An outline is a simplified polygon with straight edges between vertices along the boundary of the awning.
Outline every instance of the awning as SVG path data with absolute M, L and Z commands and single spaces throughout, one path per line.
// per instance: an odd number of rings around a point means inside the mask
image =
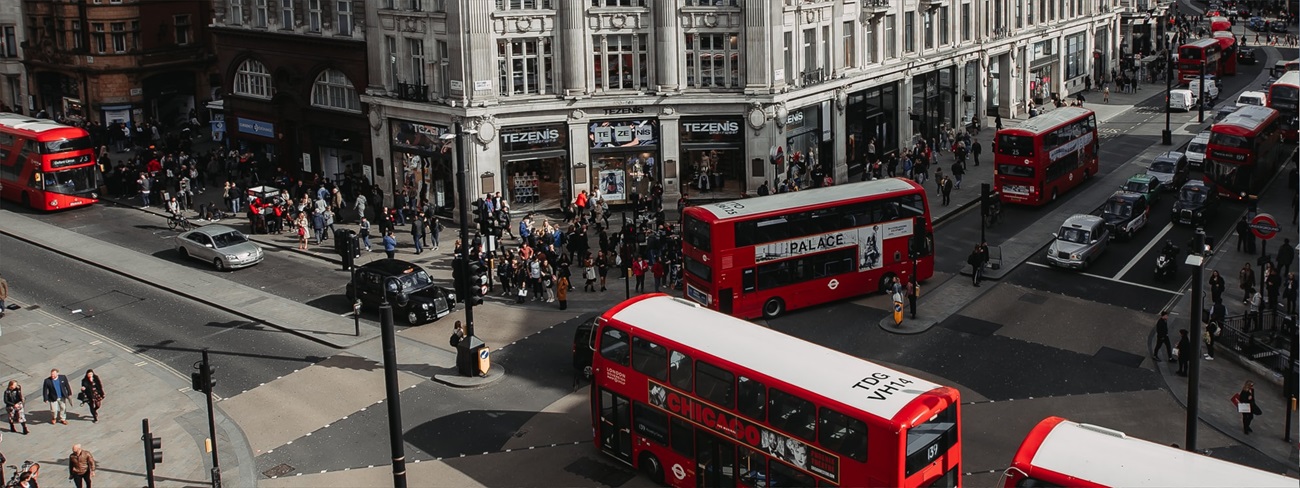
M 208 102 L 205 106 L 206 108 L 211 110 L 224 111 L 224 100 L 215 100 Z

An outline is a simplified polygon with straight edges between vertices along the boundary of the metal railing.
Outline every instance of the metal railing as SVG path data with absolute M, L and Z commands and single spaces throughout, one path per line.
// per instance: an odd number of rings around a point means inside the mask
M 429 88 L 427 84 L 421 84 L 405 83 L 399 82 L 397 85 L 397 98 L 403 100 L 421 102 L 429 102 Z
M 817 69 L 807 70 L 802 73 L 800 78 L 801 86 L 809 86 L 821 83 L 827 79 L 827 73 L 825 68 L 815 68 Z
M 863 0 L 861 3 L 862 9 L 868 9 L 866 10 L 889 8 L 891 5 L 891 0 Z
M 1296 322 L 1294 316 L 1280 311 L 1268 310 L 1259 313 L 1259 324 L 1252 323 L 1251 331 L 1245 332 L 1246 314 L 1225 317 L 1219 336 L 1215 338 L 1215 348 L 1221 350 L 1231 350 L 1243 357 L 1266 367 L 1275 372 L 1284 374 L 1290 371 L 1293 360 L 1290 353 L 1291 343 L 1296 337 Z

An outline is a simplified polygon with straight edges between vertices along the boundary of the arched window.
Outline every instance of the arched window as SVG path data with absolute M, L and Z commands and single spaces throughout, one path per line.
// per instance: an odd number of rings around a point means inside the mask
M 353 85 L 343 73 L 334 69 L 328 69 L 321 72 L 314 84 L 311 101 L 313 106 L 355 112 L 360 112 L 360 104 L 359 97 Z
M 258 61 L 250 59 L 240 64 L 235 78 L 234 89 L 234 94 L 266 99 L 270 99 L 272 95 L 272 77 L 264 65 Z

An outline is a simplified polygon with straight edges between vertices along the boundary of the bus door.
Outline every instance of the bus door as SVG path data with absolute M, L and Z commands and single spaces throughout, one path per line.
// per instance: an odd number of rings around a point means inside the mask
M 631 410 L 629 400 L 625 397 L 603 389 L 601 391 L 599 432 L 600 448 L 606 452 L 630 464 L 632 459 L 631 420 Z
M 705 429 L 696 429 L 696 460 L 697 464 L 696 479 L 696 488 L 723 487 L 735 487 L 736 448 L 734 443 L 710 434 Z

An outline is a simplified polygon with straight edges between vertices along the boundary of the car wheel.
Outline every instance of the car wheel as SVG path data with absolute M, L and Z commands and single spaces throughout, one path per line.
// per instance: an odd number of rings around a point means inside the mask
M 764 319 L 771 319 L 781 315 L 784 311 L 785 306 L 783 301 L 779 298 L 774 297 L 765 302 L 763 306 L 762 312 Z
M 183 247 L 178 247 L 178 252 L 181 258 L 186 259 L 191 258 L 187 249 Z
M 213 263 L 215 267 L 218 271 L 225 271 L 227 268 L 223 262 L 220 258 L 214 258 Z

